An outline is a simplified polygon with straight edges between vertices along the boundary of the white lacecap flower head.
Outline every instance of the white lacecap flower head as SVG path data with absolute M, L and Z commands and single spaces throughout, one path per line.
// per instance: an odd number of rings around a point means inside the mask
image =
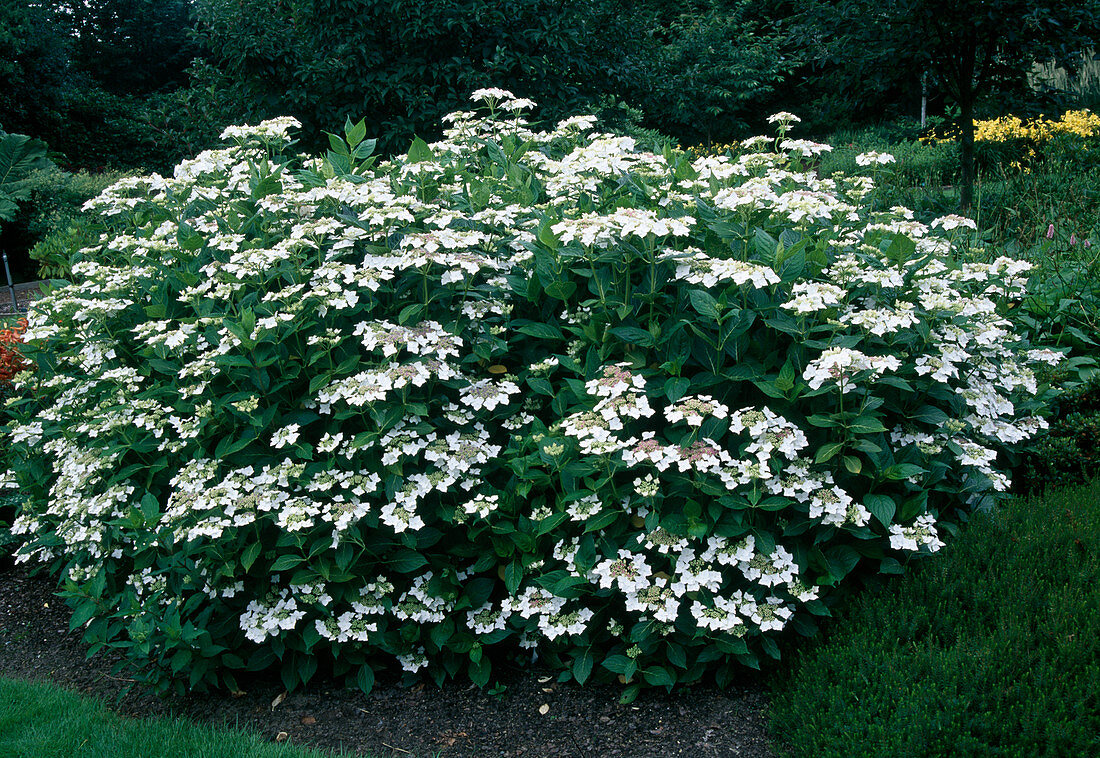
M 888 153 L 882 153 L 875 151 L 870 151 L 857 155 L 855 159 L 856 164 L 860 166 L 883 165 L 896 162 L 895 157 Z

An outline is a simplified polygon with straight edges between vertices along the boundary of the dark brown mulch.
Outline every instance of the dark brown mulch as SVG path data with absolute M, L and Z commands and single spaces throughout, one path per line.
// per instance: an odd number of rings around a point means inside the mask
M 249 682 L 243 696 L 224 694 L 193 695 L 162 700 L 137 687 L 124 694 L 129 682 L 111 675 L 111 661 L 98 657 L 86 661 L 78 633 L 68 633 L 68 608 L 53 593 L 53 582 L 43 577 L 30 577 L 24 569 L 1 567 L 0 572 L 0 676 L 32 680 L 48 680 L 101 699 L 125 715 L 178 714 L 196 721 L 235 724 L 274 740 L 283 731 L 292 743 L 385 758 L 578 757 L 664 758 L 669 756 L 763 758 L 773 757 L 765 729 L 767 700 L 761 683 L 748 682 L 725 691 L 699 687 L 673 695 L 645 691 L 632 705 L 621 705 L 616 687 L 562 684 L 545 674 L 522 672 L 509 677 L 506 691 L 498 696 L 467 686 L 451 684 L 441 689 L 430 683 L 404 687 L 395 682 L 381 682 L 369 696 L 322 683 L 291 694 L 273 707 L 283 688 L 275 683 Z

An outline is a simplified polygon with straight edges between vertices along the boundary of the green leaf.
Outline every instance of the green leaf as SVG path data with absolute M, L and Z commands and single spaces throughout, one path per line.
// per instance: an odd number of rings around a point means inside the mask
M 815 457 L 815 462 L 821 464 L 833 458 L 843 449 L 845 443 L 839 442 L 827 443 L 819 448 Z
M 779 660 L 781 656 L 779 648 L 773 639 L 768 636 L 763 636 L 759 639 L 761 640 L 761 645 L 765 653 L 774 660 Z
M 545 286 L 545 293 L 549 296 L 555 299 L 564 301 L 569 299 L 576 290 L 577 286 L 574 282 L 564 281 L 555 281 Z
M 300 565 L 306 560 L 303 557 L 294 555 L 282 555 L 273 563 L 270 569 L 271 572 L 278 572 L 288 570 Z
M 945 423 L 950 417 L 942 410 L 933 406 L 925 405 L 918 409 L 912 416 L 916 419 L 935 426 L 939 426 Z
M 654 666 L 642 670 L 642 675 L 646 682 L 653 686 L 672 686 L 676 681 L 674 675 L 665 668 L 660 666 Z
M 604 511 L 588 519 L 585 525 L 585 533 L 596 531 L 604 528 L 614 523 L 618 518 L 620 514 L 615 509 Z
M 791 361 L 788 359 L 774 382 L 774 386 L 785 393 L 793 389 L 795 381 L 798 376 L 797 371 Z
M 366 130 L 365 119 L 361 119 L 358 123 L 352 124 L 350 117 L 346 117 L 344 128 L 345 139 L 352 148 L 356 147 L 366 137 Z
M 82 626 L 90 620 L 95 615 L 98 608 L 94 601 L 89 600 L 81 603 L 74 611 L 69 623 L 69 630 L 74 631 Z
M 398 314 L 398 323 L 403 325 L 420 315 L 425 306 L 420 303 L 414 303 L 405 306 Z
M 585 577 L 579 577 L 570 575 L 563 578 L 554 583 L 549 589 L 556 596 L 569 599 L 583 596 L 585 588 L 590 585 L 588 581 Z
M 435 157 L 429 146 L 424 140 L 419 137 L 415 137 L 410 147 L 407 157 L 407 162 L 412 163 L 424 162 L 434 160 Z
M 411 573 L 427 564 L 428 560 L 420 553 L 410 550 L 404 550 L 399 552 L 388 562 L 392 569 L 400 573 Z
M 471 655 L 471 662 L 468 670 L 471 682 L 479 687 L 484 687 L 489 681 L 491 674 L 491 661 L 486 657 L 482 657 L 475 661 Z
M 876 418 L 872 416 L 860 416 L 849 425 L 849 429 L 855 433 L 860 434 L 868 434 L 879 433 L 887 431 L 886 427 Z
M 564 340 L 564 335 L 558 327 L 544 323 L 533 322 L 522 325 L 516 328 L 516 331 L 526 335 L 538 338 Z
M 911 477 L 918 477 L 926 473 L 925 469 L 914 464 L 896 464 L 883 469 L 882 474 L 883 478 L 893 480 L 905 479 Z
M 623 690 L 619 700 L 620 704 L 627 705 L 634 702 L 641 690 L 641 686 L 635 683 L 630 685 Z
M 720 320 L 720 310 L 717 302 L 714 297 L 704 290 L 693 289 L 688 292 L 692 307 L 699 314 L 707 317 L 716 321 Z
M 250 544 L 243 554 L 241 560 L 241 564 L 245 571 L 249 570 L 255 562 L 262 548 L 261 544 L 257 541 Z
M 892 498 L 886 495 L 878 494 L 868 494 L 864 500 L 864 504 L 867 508 L 878 520 L 884 527 L 889 527 L 893 521 L 896 510 L 896 505 Z
M 634 327 L 617 327 L 610 330 L 610 332 L 628 344 L 633 344 L 645 347 L 651 347 L 655 345 L 655 341 L 651 333 L 645 330 Z
M 141 503 L 141 510 L 147 522 L 155 522 L 160 513 L 160 504 L 156 497 L 151 493 L 147 492 L 142 498 Z
M 578 683 L 583 685 L 589 677 L 593 668 L 594 660 L 590 647 L 584 650 L 577 656 L 573 660 L 572 667 L 572 671 L 574 678 Z
M 376 149 L 377 143 L 377 139 L 369 139 L 361 142 L 352 152 L 352 157 L 359 161 L 363 161 L 372 155 Z M 367 165 L 373 164 L 373 160 L 367 163 Z
M 358 687 L 364 694 L 368 694 L 372 691 L 375 681 L 375 675 L 372 668 L 367 664 L 363 664 L 359 670 L 356 679 L 356 683 Z
M 842 462 L 846 470 L 853 474 L 859 474 L 862 468 L 862 464 L 858 457 L 846 455 L 842 457 Z
M 512 596 L 517 592 L 522 580 L 524 572 L 521 562 L 517 559 L 515 559 L 505 567 L 504 577 L 506 589 Z
M 687 392 L 691 383 L 689 379 L 681 377 L 673 377 L 666 380 L 664 388 L 664 394 L 670 402 L 675 402 L 682 398 Z
M 601 662 L 601 666 L 616 674 L 623 674 L 632 661 L 626 655 L 609 655 Z
M 766 395 L 772 398 L 779 399 L 785 399 L 785 392 L 775 386 L 773 382 L 768 380 L 756 380 L 752 383 Z
M 223 437 L 216 446 L 214 455 L 215 459 L 221 460 L 242 450 L 255 440 L 255 436 L 251 434 L 247 434 L 243 438 L 235 440 L 229 436 Z
M 35 171 L 48 169 L 54 165 L 47 157 L 47 147 L 45 143 L 25 135 L 0 133 L 0 202 L 0 221 L 9 222 L 14 219 L 16 210 L 15 203 L 30 198 L 24 183 L 28 176 Z
M 552 385 L 547 379 L 536 377 L 527 377 L 526 382 L 531 390 L 538 394 L 544 395 L 550 397 L 556 396 Z
M 831 576 L 837 580 L 843 579 L 856 566 L 860 559 L 860 554 L 848 545 L 835 545 L 824 552 Z
M 326 132 L 329 143 L 331 154 L 330 158 L 337 156 L 346 156 L 349 154 L 346 144 L 341 138 L 336 135 Z
M 547 218 L 540 224 L 537 235 L 538 241 L 552 250 L 556 249 L 560 243 L 559 239 L 552 230 L 553 222 Z

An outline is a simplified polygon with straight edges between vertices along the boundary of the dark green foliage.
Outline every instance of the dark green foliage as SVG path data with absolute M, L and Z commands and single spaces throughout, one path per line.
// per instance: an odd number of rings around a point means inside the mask
M 789 73 L 799 55 L 774 21 L 762 15 L 758 3 L 746 0 L 731 3 L 714 0 L 696 0 L 678 3 L 652 20 L 650 39 L 639 44 L 635 52 L 641 59 L 644 78 L 627 80 L 628 97 L 646 113 L 647 123 L 675 136 L 686 144 L 722 142 L 748 135 L 749 128 L 758 128 L 763 117 L 762 106 Z
M 195 146 L 179 146 L 172 133 L 161 128 L 161 98 L 153 95 L 176 90 L 186 79 L 185 70 L 198 50 L 190 35 L 189 3 L 184 0 L 93 0 L 74 4 L 65 0 L 49 0 L 26 8 L 9 1 L 0 12 L 0 80 L 5 83 L 0 92 L 0 126 L 45 140 L 65 167 L 93 169 L 122 166 L 166 169 Z
M 820 80 L 830 101 L 849 105 L 858 112 L 861 105 L 879 102 L 891 91 L 909 93 L 912 114 L 919 108 L 922 76 L 932 91 L 945 95 L 954 108 L 960 133 L 961 176 L 959 202 L 964 209 L 971 208 L 974 177 L 973 121 L 987 103 L 999 114 L 1003 112 L 1005 94 L 1013 94 L 1015 103 L 1027 91 L 1026 78 L 1035 63 L 1052 60 L 1075 71 L 1100 33 L 1100 0 L 1080 0 L 1076 3 L 1001 0 L 993 4 L 977 0 L 889 0 L 817 0 L 803 4 L 795 35 L 813 49 L 819 69 L 829 75 Z
M 414 134 L 437 135 L 441 115 L 466 105 L 470 91 L 480 87 L 501 87 L 540 102 L 543 118 L 560 117 L 595 102 L 624 71 L 619 65 L 623 43 L 630 37 L 635 19 L 628 5 L 618 0 L 566 3 L 544 0 L 411 2 L 406 0 L 241 0 L 201 0 L 196 8 L 213 68 L 204 69 L 200 82 L 233 93 L 235 121 L 290 114 L 302 120 L 306 139 L 324 139 L 321 130 L 350 116 L 365 117 L 372 133 L 381 135 L 383 150 L 405 144 Z
M 27 177 L 33 172 L 47 168 L 53 165 L 46 155 L 46 144 L 25 135 L 0 132 L 0 222 L 10 222 L 16 215 L 18 204 L 28 199 Z
M 0 569 L 5 568 L 13 563 L 11 555 L 17 547 L 17 539 L 10 534 L 10 526 L 14 519 L 16 508 L 22 500 L 17 491 L 0 489 Z M 7 391 L 0 384 L 0 403 L 5 398 Z
M 822 156 L 818 169 L 819 175 L 826 178 L 838 171 L 850 174 L 859 170 L 854 158 L 859 154 L 873 150 L 891 153 L 897 162 L 879 167 L 873 172 L 877 190 L 876 207 L 887 207 L 899 205 L 938 216 L 951 211 L 953 199 L 944 195 L 944 187 L 955 183 L 960 171 L 959 159 L 955 146 L 948 144 L 926 145 L 917 140 L 918 131 L 915 125 L 903 123 L 855 130 L 842 130 L 830 136 L 828 141 L 835 149 Z
M 876 597 L 862 596 L 817 648 L 804 654 L 792 669 L 775 703 L 773 733 L 786 742 L 787 756 L 822 758 L 860 756 L 1021 756 L 1083 756 L 1100 754 L 1100 582 L 1100 484 L 1048 494 L 1047 498 L 1012 501 L 991 514 L 977 516 L 945 553 Z
M 107 92 L 118 95 L 140 95 L 186 85 L 185 70 L 200 50 L 190 34 L 190 1 L 184 0 L 53 0 L 59 17 L 66 22 L 72 33 L 70 54 L 74 67 Z
M 1055 417 L 1050 420 L 1050 429 L 1030 444 L 1014 476 L 1018 489 L 1025 492 L 1039 492 L 1047 488 L 1082 483 L 1100 473 L 1100 380 L 1095 380 L 1067 391 L 1059 399 Z
M 0 127 L 8 131 L 33 135 L 44 135 L 58 128 L 63 122 L 64 92 L 69 73 L 69 64 L 65 48 L 66 36 L 53 22 L 48 10 L 38 5 L 11 1 L 0 4 L 0 83 Z
M 93 224 L 81 210 L 81 205 L 124 176 L 118 172 L 91 174 L 85 172 L 69 173 L 53 167 L 29 174 L 23 182 L 24 200 L 0 235 L 0 247 L 8 251 L 16 280 L 70 278 L 69 259 L 71 253 L 96 241 L 103 224 Z

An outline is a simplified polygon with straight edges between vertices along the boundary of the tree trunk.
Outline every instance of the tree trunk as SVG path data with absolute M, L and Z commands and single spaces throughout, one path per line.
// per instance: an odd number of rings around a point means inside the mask
M 973 204 L 973 190 L 975 169 L 974 150 L 974 135 L 973 98 L 963 96 L 959 103 L 961 113 L 960 120 L 960 149 L 961 175 L 959 187 L 959 202 L 960 212 L 969 213 Z

